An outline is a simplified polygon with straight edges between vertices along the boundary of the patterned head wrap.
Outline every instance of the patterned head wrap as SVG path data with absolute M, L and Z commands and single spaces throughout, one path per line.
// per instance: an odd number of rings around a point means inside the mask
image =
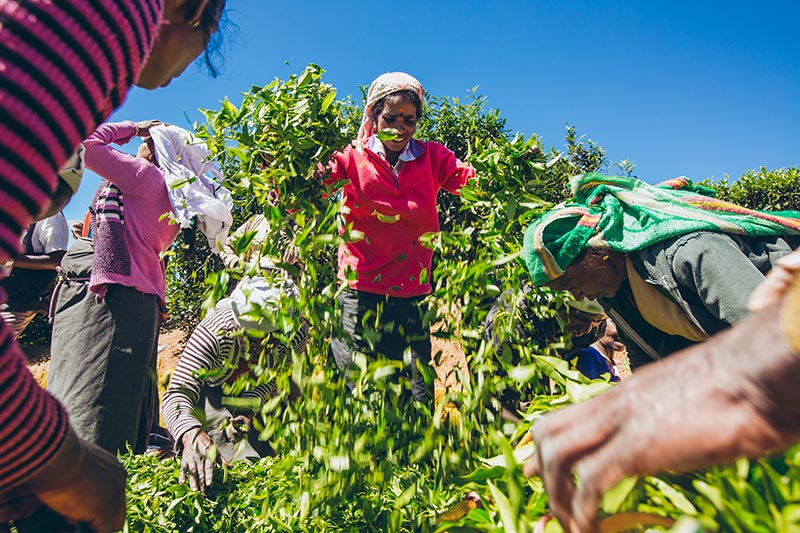
M 678 178 L 656 185 L 650 185 L 635 178 L 588 173 L 572 177 L 571 186 L 574 198 L 571 202 L 558 205 L 535 220 L 526 230 L 523 245 L 523 257 L 535 285 L 542 285 L 562 275 L 567 267 L 587 248 L 599 248 L 625 254 L 643 249 L 658 242 L 697 231 L 708 231 L 747 236 L 784 236 L 800 234 L 800 212 L 792 211 L 778 212 L 756 211 L 714 198 L 714 190 L 694 184 L 686 178 Z
M 411 75 L 401 72 L 389 72 L 381 75 L 372 82 L 368 91 L 367 99 L 357 140 L 364 141 L 375 133 L 374 127 L 371 123 L 369 116 L 376 103 L 395 92 L 408 90 L 417 94 L 420 99 L 421 104 L 424 105 L 424 89 L 418 80 Z

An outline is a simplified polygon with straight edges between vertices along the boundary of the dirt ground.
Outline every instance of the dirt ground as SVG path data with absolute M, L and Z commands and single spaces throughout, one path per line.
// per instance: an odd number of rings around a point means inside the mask
M 457 342 L 439 339 L 434 337 L 432 341 L 434 354 L 441 350 L 440 365 L 436 367 L 438 378 L 436 385 L 436 389 L 444 389 L 458 384 L 453 370 L 460 365 L 465 366 L 466 362 L 463 351 Z M 161 333 L 158 343 L 158 356 L 157 369 L 162 391 L 182 352 L 185 341 L 185 333 L 179 330 L 174 330 Z M 47 371 L 49 363 L 49 345 L 29 345 L 22 348 L 31 363 L 27 366 L 40 384 L 46 387 Z

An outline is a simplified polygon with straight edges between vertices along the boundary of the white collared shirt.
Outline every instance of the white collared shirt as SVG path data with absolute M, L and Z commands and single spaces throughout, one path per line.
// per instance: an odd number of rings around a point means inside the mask
M 398 176 L 405 162 L 414 160 L 420 155 L 421 151 L 418 146 L 415 139 L 411 138 L 399 155 L 396 163 L 393 167 L 394 173 Z M 377 154 L 388 162 L 384 145 L 377 137 L 376 135 L 372 135 L 367 142 L 367 148 Z

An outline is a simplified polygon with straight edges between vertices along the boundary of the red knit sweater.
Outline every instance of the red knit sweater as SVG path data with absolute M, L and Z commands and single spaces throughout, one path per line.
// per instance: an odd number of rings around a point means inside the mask
M 440 231 L 436 198 L 441 187 L 455 194 L 476 174 L 472 167 L 458 160 L 451 151 L 439 143 L 416 141 L 422 152 L 417 158 L 404 164 L 398 175 L 382 157 L 367 148 L 360 149 L 354 144 L 334 156 L 328 181 L 346 180 L 342 193 L 342 215 L 351 232 L 339 249 L 339 278 L 345 280 L 349 269 L 355 272 L 356 278 L 350 282 L 351 288 L 362 291 L 399 297 L 412 297 L 427 294 L 431 291 L 432 250 L 422 245 L 419 240 L 424 233 Z M 342 227 L 342 234 L 346 234 L 348 227 Z

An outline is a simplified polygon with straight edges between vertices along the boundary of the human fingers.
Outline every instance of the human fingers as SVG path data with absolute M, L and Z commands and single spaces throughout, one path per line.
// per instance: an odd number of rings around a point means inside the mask
M 584 524 L 592 522 L 583 517 L 580 525 L 573 516 L 576 486 L 574 479 L 576 468 L 614 438 L 621 428 L 603 413 L 618 412 L 620 417 L 624 417 L 625 401 L 616 388 L 582 404 L 571 406 L 547 415 L 533 425 L 533 439 L 536 444 L 536 455 L 529 460 L 525 467 L 525 473 L 540 476 L 547 492 L 550 508 L 564 528 L 570 532 L 591 531 L 582 528 Z M 620 396 L 623 401 L 620 407 Z
M 542 453 L 537 444 L 537 450 L 535 454 L 535 460 L 538 467 L 538 471 L 548 497 L 548 504 L 552 514 L 558 518 L 559 522 L 567 533 L 571 533 L 570 523 L 569 504 L 572 500 L 575 488 L 572 473 L 571 464 L 545 459 L 547 453 Z
M 793 253 L 786 255 L 777 261 L 777 265 L 778 264 L 787 269 L 794 272 L 800 272 L 800 249 L 796 249 Z
M 20 486 L 0 494 L 0 523 L 23 519 L 32 515 L 38 508 L 42 507 L 42 503 L 31 490 L 24 486 Z
M 197 491 L 201 489 L 201 484 L 199 483 L 198 476 L 199 478 L 198 470 L 200 470 L 195 462 L 193 462 L 187 467 L 186 474 L 189 484 L 191 490 Z
M 212 485 L 213 481 L 214 461 L 210 457 L 206 456 L 203 461 L 204 468 L 204 472 L 203 481 L 205 487 L 209 487 Z
M 604 493 L 629 474 L 628 455 L 620 452 L 623 447 L 618 438 L 613 438 L 597 447 L 588 455 L 580 459 L 575 465 L 575 474 L 577 478 L 576 489 L 573 494 L 570 506 L 568 521 L 572 530 L 582 532 L 590 532 L 599 530 L 599 524 L 597 513 Z
M 794 271 L 779 264 L 774 267 L 750 295 L 747 306 L 751 312 L 755 312 L 763 310 L 780 300 L 787 291 L 791 284 L 794 277 Z
M 137 132 L 137 136 L 141 136 L 145 137 L 150 135 L 150 129 L 158 125 L 159 125 L 163 122 L 153 119 L 136 122 Z
M 185 449 L 182 455 L 179 478 L 179 482 L 183 484 L 188 482 L 189 486 L 191 490 L 199 490 L 198 475 L 197 458 L 194 450 L 189 449 Z

